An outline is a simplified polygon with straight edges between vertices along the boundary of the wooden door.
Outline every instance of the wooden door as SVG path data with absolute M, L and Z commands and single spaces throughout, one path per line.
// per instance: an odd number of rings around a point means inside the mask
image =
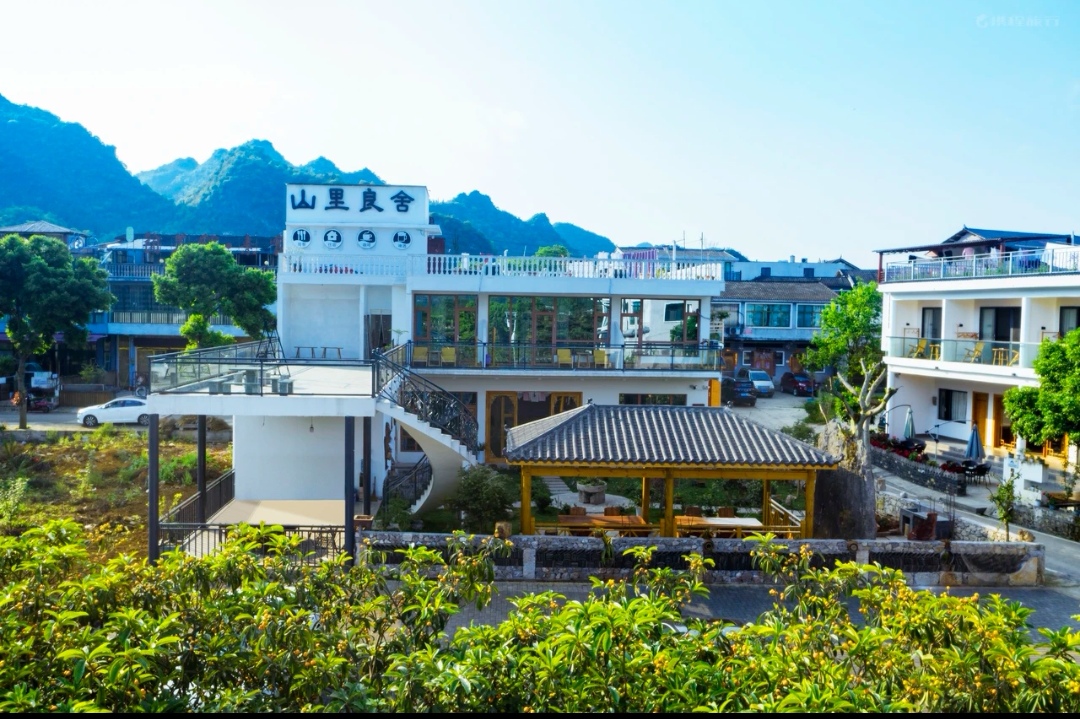
M 504 458 L 505 451 L 506 429 L 516 426 L 517 422 L 517 404 L 518 396 L 517 392 L 487 392 L 487 428 L 486 457 L 487 461 L 500 460 Z
M 980 438 L 984 446 L 995 446 L 988 432 L 987 421 L 989 402 L 989 394 L 980 392 L 974 392 L 972 396 L 972 419 L 974 426 L 978 429 Z

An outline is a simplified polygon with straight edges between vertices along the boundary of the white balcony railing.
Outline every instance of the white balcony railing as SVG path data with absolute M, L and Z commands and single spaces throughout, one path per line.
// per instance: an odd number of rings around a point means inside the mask
M 886 264 L 882 281 L 886 283 L 899 282 L 983 278 L 1000 278 L 1004 276 L 1020 276 L 1076 273 L 1080 272 L 1080 247 L 1057 248 L 1032 250 L 1003 253 L 997 256 L 983 255 L 968 257 L 921 258 Z
M 696 263 L 655 259 L 590 259 L 551 257 L 521 257 L 460 255 L 386 256 L 345 256 L 334 254 L 305 254 L 296 256 L 282 256 L 279 260 L 279 273 L 284 274 L 354 274 L 402 277 L 406 275 L 482 275 L 486 276 L 654 279 L 694 281 L 720 280 L 723 276 L 723 263 L 713 262 Z

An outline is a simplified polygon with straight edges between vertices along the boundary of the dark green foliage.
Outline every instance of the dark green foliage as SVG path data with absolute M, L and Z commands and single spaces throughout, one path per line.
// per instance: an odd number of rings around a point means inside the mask
M 600 252 L 610 252 L 615 249 L 615 245 L 610 239 L 589 231 L 570 223 L 554 222 L 552 227 L 562 239 L 562 243 L 569 248 L 573 248 L 574 254 L 578 256 L 594 256 Z
M 226 343 L 223 335 L 211 329 L 206 319 L 218 313 L 226 315 L 250 337 L 258 338 L 273 321 L 273 315 L 265 308 L 277 297 L 273 274 L 263 270 L 243 267 L 237 264 L 232 254 L 217 241 L 204 244 L 184 244 L 165 261 L 165 274 L 153 276 L 155 297 L 159 302 L 180 308 L 192 314 L 180 331 L 189 341 L 189 346 L 199 347 L 216 346 Z
M 489 197 L 475 190 L 467 194 L 463 192 L 448 202 L 431 202 L 430 207 L 432 213 L 470 223 L 473 227 L 491 242 L 497 253 L 507 249 L 510 255 L 531 255 L 542 247 L 562 244 L 567 246 L 573 255 L 579 256 L 587 252 L 564 237 L 552 226 L 545 214 L 539 214 L 525 221 L 497 208 Z
M 22 397 L 26 397 L 25 376 L 26 363 L 31 356 L 42 353 L 54 344 L 55 334 L 63 332 L 68 343 L 77 344 L 80 336 L 85 343 L 85 327 L 91 312 L 107 310 L 115 298 L 107 291 L 106 273 L 88 258 L 74 259 L 64 241 L 36 235 L 26 239 L 13 234 L 0 239 L 0 317 L 6 317 L 6 334 L 18 363 L 16 371 L 16 388 Z M 20 407 L 20 428 L 26 429 L 26 403 Z
M 509 487 L 507 479 L 490 467 L 480 465 L 461 470 L 459 474 L 459 484 L 452 498 L 447 504 L 453 511 L 464 513 L 464 527 L 470 531 L 493 532 L 495 522 L 509 519 L 513 503 L 517 497 Z
M 129 225 L 169 231 L 173 227 L 174 211 L 172 203 L 133 178 L 116 156 L 114 147 L 105 145 L 79 124 L 63 122 L 53 114 L 33 107 L 14 104 L 0 96 L 0 210 L 16 207 L 26 208 L 24 213 L 5 212 L 4 216 L 14 224 L 43 218 L 41 211 L 61 225 L 77 229 L 89 229 L 96 233 L 120 233 Z
M 431 213 L 431 222 L 438 225 L 445 240 L 445 251 L 449 254 L 467 253 L 472 254 L 495 254 L 495 249 L 490 240 L 474 227 L 471 222 L 461 220 L 437 213 Z

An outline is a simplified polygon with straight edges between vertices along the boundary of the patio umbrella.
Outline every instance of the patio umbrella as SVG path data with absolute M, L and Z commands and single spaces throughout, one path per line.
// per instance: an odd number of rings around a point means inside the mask
M 977 425 L 973 424 L 965 452 L 965 458 L 977 463 L 981 463 L 984 458 L 983 447 L 982 442 Z
M 906 413 L 905 421 L 903 431 L 903 438 L 909 440 L 914 439 L 916 433 L 915 432 L 913 413 L 911 407 L 908 407 Z

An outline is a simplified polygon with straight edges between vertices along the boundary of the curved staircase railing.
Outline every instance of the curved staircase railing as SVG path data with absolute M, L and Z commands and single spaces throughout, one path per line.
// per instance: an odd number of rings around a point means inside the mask
M 396 403 L 404 409 L 457 440 L 471 452 L 476 453 L 478 446 L 478 423 L 466 405 L 457 397 L 436 384 L 417 375 L 401 363 L 405 361 L 406 346 L 401 345 L 385 353 L 373 351 L 375 394 Z M 400 383 L 394 384 L 395 378 L 400 378 Z

